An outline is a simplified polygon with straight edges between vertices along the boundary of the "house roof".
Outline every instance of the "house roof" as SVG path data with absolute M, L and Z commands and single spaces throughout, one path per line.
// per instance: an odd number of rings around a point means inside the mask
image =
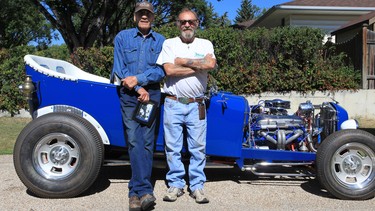
M 375 0 L 296 0 L 274 6 L 252 24 L 251 27 L 274 27 L 282 25 L 281 21 L 285 17 L 289 15 L 297 15 L 301 14 L 306 15 L 338 15 L 359 16 L 370 12 L 375 10 Z
M 307 6 L 317 6 L 344 7 L 375 7 L 375 1 L 373 0 L 294 0 L 296 1 L 292 1 L 281 4 L 282 5 L 288 5 Z
M 232 27 L 240 29 L 245 29 L 250 27 L 255 21 L 256 20 L 248 20 L 246 21 L 232 25 Z
M 367 14 L 363 15 L 358 18 L 353 20 L 346 24 L 342 26 L 338 29 L 332 32 L 331 34 L 334 35 L 343 31 L 349 30 L 363 25 L 364 24 L 371 24 L 375 22 L 375 11 L 374 11 Z

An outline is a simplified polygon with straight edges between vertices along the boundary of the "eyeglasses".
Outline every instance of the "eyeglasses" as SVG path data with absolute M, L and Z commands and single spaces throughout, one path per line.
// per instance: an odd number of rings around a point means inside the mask
M 177 23 L 181 25 L 186 25 L 184 24 L 189 23 L 189 25 L 196 25 L 198 22 L 198 20 L 177 20 Z

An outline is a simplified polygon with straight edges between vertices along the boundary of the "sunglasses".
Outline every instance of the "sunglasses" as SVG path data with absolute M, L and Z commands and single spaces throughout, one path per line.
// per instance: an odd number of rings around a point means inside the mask
M 177 22 L 181 25 L 186 25 L 184 24 L 189 23 L 189 25 L 196 25 L 198 21 L 199 20 L 177 20 Z

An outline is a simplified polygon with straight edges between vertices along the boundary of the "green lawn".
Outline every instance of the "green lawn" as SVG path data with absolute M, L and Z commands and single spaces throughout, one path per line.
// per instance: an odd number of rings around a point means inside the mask
M 14 144 L 21 130 L 25 127 L 27 123 L 31 121 L 31 118 L 24 118 L 0 117 L 0 155 L 3 154 L 12 154 L 13 150 Z

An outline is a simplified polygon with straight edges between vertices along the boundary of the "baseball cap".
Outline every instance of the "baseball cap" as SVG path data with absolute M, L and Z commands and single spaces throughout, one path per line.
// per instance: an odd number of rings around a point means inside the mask
M 147 10 L 151 12 L 152 13 L 154 13 L 153 6 L 152 4 L 146 1 L 142 1 L 144 2 L 138 2 L 136 5 L 135 9 L 135 13 L 141 10 Z

